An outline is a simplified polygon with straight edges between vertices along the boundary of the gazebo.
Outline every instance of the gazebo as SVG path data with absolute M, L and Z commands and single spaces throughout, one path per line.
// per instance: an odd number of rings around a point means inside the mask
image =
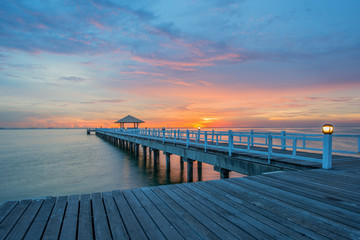
M 125 117 L 115 122 L 115 123 L 119 123 L 120 127 L 121 128 L 125 128 L 125 123 L 133 123 L 134 125 L 133 129 L 134 128 L 136 129 L 138 128 L 140 123 L 144 123 L 145 122 L 141 120 L 130 115 L 129 115 Z

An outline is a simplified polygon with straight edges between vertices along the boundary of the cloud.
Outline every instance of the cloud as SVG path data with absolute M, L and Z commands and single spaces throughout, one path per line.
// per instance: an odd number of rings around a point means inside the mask
M 114 99 L 104 99 L 102 100 L 96 100 L 92 101 L 80 102 L 82 104 L 91 104 L 106 103 L 120 103 L 125 102 L 128 100 Z
M 78 83 L 86 81 L 86 79 L 81 77 L 69 76 L 62 76 L 64 77 L 60 77 L 59 80 L 65 81 Z

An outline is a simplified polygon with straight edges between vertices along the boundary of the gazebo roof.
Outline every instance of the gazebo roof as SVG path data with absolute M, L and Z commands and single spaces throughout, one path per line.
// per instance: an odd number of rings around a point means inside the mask
M 127 116 L 115 122 L 116 123 L 143 123 L 145 122 L 141 120 L 130 115 Z

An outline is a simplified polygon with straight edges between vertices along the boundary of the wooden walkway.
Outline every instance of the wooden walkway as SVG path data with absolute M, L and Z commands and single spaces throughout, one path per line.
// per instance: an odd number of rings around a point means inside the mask
M 282 172 L 241 178 L 143 188 L 128 190 L 51 198 L 3 202 L 0 207 L 0 239 L 172 239 L 340 239 L 360 239 L 360 164 L 354 164 L 350 167 L 342 167 L 332 170 L 311 170 L 291 172 Z

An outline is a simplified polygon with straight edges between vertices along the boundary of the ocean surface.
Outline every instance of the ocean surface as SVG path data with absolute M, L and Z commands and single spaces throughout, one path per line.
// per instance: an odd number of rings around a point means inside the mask
M 120 190 L 133 188 L 186 182 L 186 163 L 181 171 L 179 156 L 171 155 L 171 169 L 169 174 L 166 170 L 165 156 L 160 152 L 160 164 L 155 167 L 151 158 L 144 161 L 141 149 L 138 157 L 120 148 L 116 147 L 93 134 L 87 135 L 85 129 L 16 129 L 12 130 L 0 130 L 0 201 L 49 196 L 55 196 Z M 219 179 L 219 173 L 213 170 L 213 166 L 204 164 L 201 174 L 198 174 L 197 164 L 194 163 L 194 181 Z M 300 129 L 265 129 L 253 129 L 262 132 L 283 130 L 300 133 L 321 133 L 321 129 L 314 128 Z M 355 140 L 342 140 L 334 142 L 337 148 L 348 150 L 354 150 Z M 336 128 L 336 134 L 360 134 L 360 127 L 358 128 Z M 242 174 L 231 172 L 229 177 L 242 177 Z M 248 131 L 251 129 L 241 129 L 237 128 L 232 130 Z M 216 128 L 216 132 L 229 130 Z

